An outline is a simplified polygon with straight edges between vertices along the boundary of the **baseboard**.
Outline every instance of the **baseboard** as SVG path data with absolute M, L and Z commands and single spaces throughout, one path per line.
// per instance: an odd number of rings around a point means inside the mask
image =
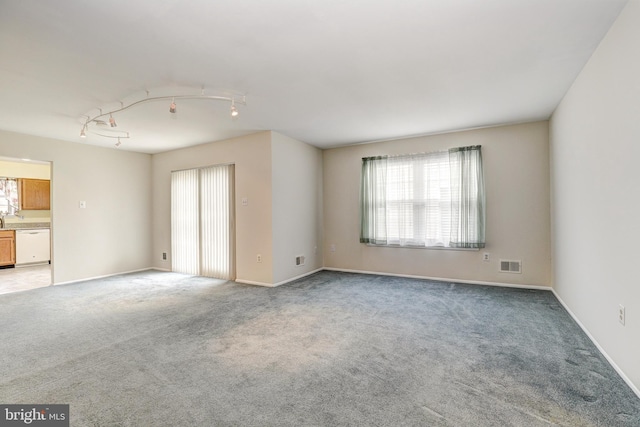
M 253 281 L 241 279 L 235 279 L 234 282 L 242 284 L 246 284 L 251 285 L 266 287 L 274 287 L 277 285 L 269 283 Z
M 553 288 L 552 290 L 553 294 L 573 319 L 579 326 L 600 352 L 607 360 L 614 369 L 638 397 L 640 399 L 640 390 L 626 375 L 622 370 L 608 354 L 592 335 L 584 325 L 568 306 L 561 298 Z
M 277 283 L 273 285 L 274 287 L 282 285 L 305 277 L 319 272 L 323 270 L 322 266 L 321 268 L 316 269 L 311 271 L 294 277 Z
M 323 270 L 362 274 L 387 276 L 409 278 L 429 280 L 449 282 L 480 285 L 526 289 L 551 291 L 553 289 L 549 286 L 529 285 L 514 284 L 497 282 L 493 282 L 448 278 L 444 278 L 427 276 L 411 275 L 381 272 L 357 270 L 336 268 L 324 267 Z
M 110 274 L 85 278 L 74 280 L 69 281 L 52 283 L 53 286 L 63 285 L 82 282 L 110 277 L 127 274 L 140 272 L 145 271 L 153 270 L 155 268 L 149 267 L 140 269 L 121 272 Z
M 240 279 L 236 279 L 235 282 L 239 283 L 259 286 L 270 287 L 275 287 L 280 286 L 285 284 L 305 277 L 314 274 L 323 270 L 323 268 L 319 268 L 314 270 L 286 280 L 272 284 L 270 283 L 252 281 Z

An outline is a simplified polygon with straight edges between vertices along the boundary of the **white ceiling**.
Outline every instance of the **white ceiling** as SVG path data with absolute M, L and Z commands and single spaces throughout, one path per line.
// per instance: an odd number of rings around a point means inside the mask
M 85 114 L 97 114 L 97 108 L 112 109 L 144 97 L 147 89 L 154 95 L 177 93 L 198 93 L 203 86 L 207 94 L 246 92 L 248 105 L 240 107 L 240 118 L 231 121 L 227 102 L 179 101 L 177 116 L 168 114 L 168 103 L 158 102 L 134 107 L 116 116 L 119 128 L 132 134 L 119 149 L 153 153 L 237 136 L 261 130 L 272 130 L 323 148 L 370 141 L 548 118 L 625 4 L 626 0 L 241 0 L 226 1 L 132 0 L 0 0 L 0 129 L 72 141 L 113 147 L 114 141 L 91 135 L 84 141 L 79 136 Z

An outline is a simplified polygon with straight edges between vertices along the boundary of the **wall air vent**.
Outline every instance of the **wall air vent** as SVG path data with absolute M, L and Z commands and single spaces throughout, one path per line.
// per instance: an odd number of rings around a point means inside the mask
M 521 268 L 521 261 L 519 260 L 502 260 L 501 258 L 500 263 L 500 272 L 513 273 L 521 274 L 522 273 Z

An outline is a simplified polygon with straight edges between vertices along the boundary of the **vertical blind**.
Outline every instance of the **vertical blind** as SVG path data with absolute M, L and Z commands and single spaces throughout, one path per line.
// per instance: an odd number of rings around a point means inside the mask
M 198 181 L 198 169 L 172 172 L 171 181 L 171 218 L 172 270 L 177 272 L 194 275 L 199 274 L 200 263 L 199 244 L 199 214 Z
M 180 273 L 206 276 L 228 280 L 234 278 L 235 268 L 233 256 L 234 250 L 234 223 L 233 219 L 234 195 L 234 165 L 220 165 L 206 168 L 172 172 L 171 193 L 172 270 Z
M 361 206 L 361 226 L 360 241 L 367 244 L 424 247 L 484 248 L 485 236 L 484 181 L 480 146 L 453 148 L 447 151 L 397 156 L 380 156 L 363 158 L 360 200 Z
M 231 279 L 233 275 L 233 258 L 231 254 L 234 253 L 232 236 L 233 224 L 233 165 L 226 165 L 201 169 L 200 174 L 201 248 L 201 262 L 200 275 L 225 279 Z

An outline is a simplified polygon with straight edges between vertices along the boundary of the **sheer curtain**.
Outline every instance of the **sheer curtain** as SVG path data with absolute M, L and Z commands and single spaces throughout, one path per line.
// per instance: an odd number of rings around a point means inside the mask
M 19 203 L 18 196 L 18 188 L 17 179 L 13 178 L 0 178 L 0 213 L 4 213 L 6 215 L 14 215 L 18 210 Z
M 481 146 L 471 146 L 467 147 L 453 148 L 449 150 L 449 159 L 451 175 L 451 189 L 452 197 L 451 206 L 452 210 L 451 214 L 452 222 L 450 246 L 458 248 L 485 248 L 485 192 L 481 150 Z
M 484 190 L 480 150 L 479 146 L 452 149 L 448 151 L 397 156 L 383 156 L 363 158 L 360 199 L 361 203 L 361 219 L 360 242 L 377 245 L 393 245 L 417 247 L 444 247 L 475 248 L 484 246 Z
M 387 157 L 371 157 L 363 159 L 360 197 L 361 203 L 361 223 L 360 242 L 364 243 L 384 245 L 388 243 L 387 239 L 386 220 L 386 189 Z

